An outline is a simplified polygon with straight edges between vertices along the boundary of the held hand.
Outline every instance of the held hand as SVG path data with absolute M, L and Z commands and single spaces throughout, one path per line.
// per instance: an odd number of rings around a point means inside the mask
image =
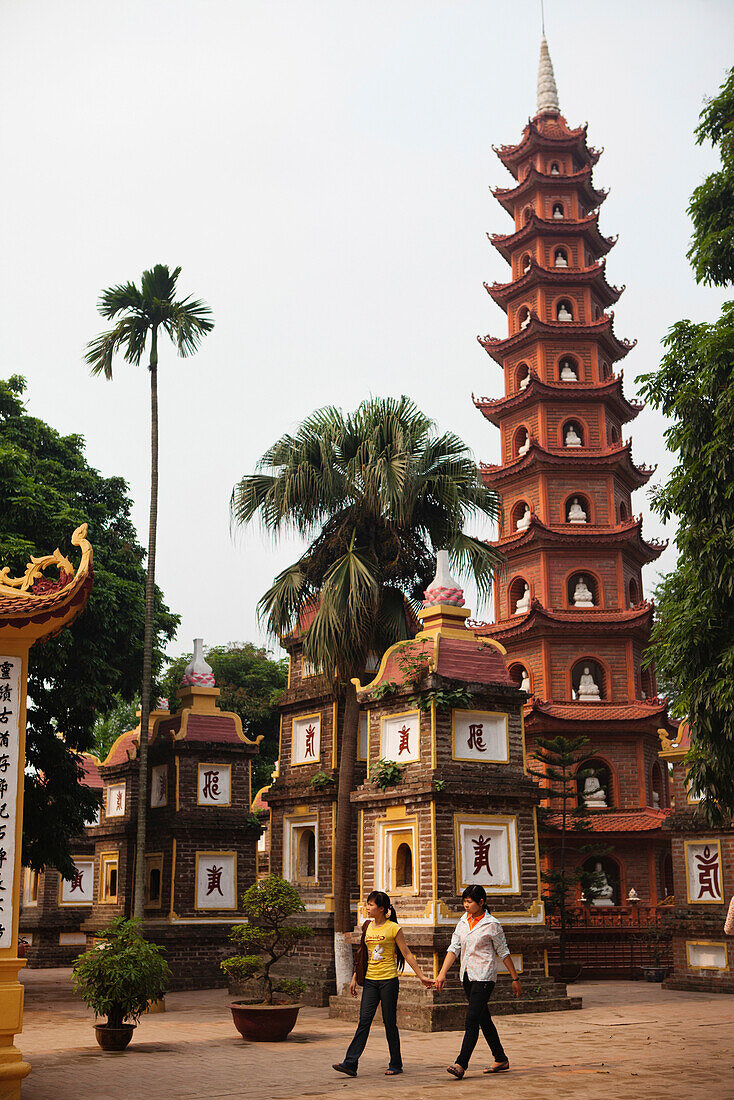
M 512 981 L 513 992 L 516 997 L 520 996 L 522 992 L 521 982 L 518 977 Z
M 435 979 L 433 984 L 436 991 L 440 993 L 444 986 L 446 979 L 444 976 L 440 976 Z
M 423 976 L 420 979 L 425 988 L 434 988 L 434 981 Z
M 355 997 L 357 996 L 357 988 L 356 973 L 352 979 L 350 983 L 349 989 L 352 996 Z

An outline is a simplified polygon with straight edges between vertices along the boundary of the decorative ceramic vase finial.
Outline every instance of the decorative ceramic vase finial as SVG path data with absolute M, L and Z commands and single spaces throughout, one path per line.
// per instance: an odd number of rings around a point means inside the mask
M 197 637 L 194 641 L 194 650 L 192 659 L 184 671 L 181 682 L 181 686 L 215 687 L 215 680 L 211 666 L 205 660 L 203 654 L 203 639 Z
M 428 607 L 444 603 L 460 607 L 464 606 L 464 593 L 458 583 L 451 575 L 449 569 L 449 560 L 448 551 L 440 549 L 437 553 L 437 568 L 436 575 L 429 587 L 425 590 L 423 606 Z

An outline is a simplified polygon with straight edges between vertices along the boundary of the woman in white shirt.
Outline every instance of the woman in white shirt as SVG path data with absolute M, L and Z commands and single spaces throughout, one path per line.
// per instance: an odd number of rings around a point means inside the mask
M 456 960 L 460 957 L 460 975 L 468 1003 L 462 1048 L 455 1062 L 446 1071 L 459 1080 L 464 1076 L 481 1029 L 495 1059 L 494 1064 L 483 1072 L 494 1073 L 509 1070 L 509 1063 L 489 1011 L 488 1002 L 495 985 L 500 958 L 513 979 L 513 991 L 516 997 L 521 994 L 521 985 L 500 924 L 486 910 L 486 892 L 481 885 L 466 887 L 462 896 L 465 912 L 456 927 L 441 970 L 434 983 L 437 991 L 442 991 L 448 971 Z

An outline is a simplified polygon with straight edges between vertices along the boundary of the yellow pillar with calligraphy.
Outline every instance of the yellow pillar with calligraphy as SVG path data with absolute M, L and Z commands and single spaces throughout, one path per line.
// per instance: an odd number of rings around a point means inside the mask
M 15 1035 L 22 1030 L 23 988 L 17 976 L 25 961 L 18 958 L 18 926 L 20 901 L 28 659 L 30 647 L 58 633 L 75 619 L 85 607 L 93 581 L 92 548 L 86 538 L 87 528 L 85 523 L 72 534 L 71 543 L 81 550 L 81 561 L 75 573 L 72 563 L 57 549 L 53 554 L 31 559 L 22 578 L 10 578 L 8 567 L 0 569 L 0 772 L 4 781 L 0 786 L 0 851 L 6 854 L 0 858 L 0 1100 L 18 1100 L 21 1095 L 21 1081 L 31 1070 L 14 1043 Z M 58 569 L 58 579 L 45 576 L 46 568 Z

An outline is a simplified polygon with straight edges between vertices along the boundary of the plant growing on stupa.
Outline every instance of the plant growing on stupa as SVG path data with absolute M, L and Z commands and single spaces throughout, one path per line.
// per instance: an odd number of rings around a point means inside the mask
M 120 353 L 128 363 L 139 365 L 148 348 L 148 367 L 150 378 L 151 424 L 151 480 L 146 582 L 145 622 L 142 660 L 140 729 L 147 732 L 150 710 L 155 603 L 155 573 L 158 495 L 158 339 L 164 332 L 175 345 L 179 356 L 186 357 L 196 351 L 202 339 L 214 326 L 210 309 L 203 301 L 175 297 L 181 269 L 159 264 L 143 273 L 139 287 L 131 282 L 114 286 L 101 292 L 97 309 L 104 319 L 115 322 L 112 328 L 88 342 L 85 358 L 94 375 L 102 374 L 111 381 L 115 357 Z M 147 778 L 148 738 L 144 735 L 140 737 L 136 853 L 133 914 L 139 918 L 143 918 L 145 891 L 145 846 L 148 797 Z
M 220 965 L 228 978 L 237 981 L 253 980 L 260 982 L 263 1003 L 272 1005 L 275 992 L 295 1001 L 306 985 L 299 979 L 272 978 L 271 969 L 281 959 L 294 955 L 300 944 L 314 935 L 314 929 L 308 925 L 288 923 L 293 916 L 305 912 L 305 908 L 296 889 L 287 881 L 273 874 L 253 884 L 242 896 L 241 904 L 247 923 L 236 925 L 231 929 L 230 940 L 239 948 L 239 953 L 224 960 Z
M 665 520 L 677 518 L 677 564 L 656 588 L 656 621 L 647 658 L 671 692 L 674 714 L 690 719 L 691 745 L 687 758 L 691 786 L 703 793 L 699 808 L 714 825 L 734 814 L 734 648 L 731 641 L 734 618 L 734 364 L 734 302 L 728 302 L 714 323 L 695 323 L 684 319 L 672 326 L 664 340 L 666 352 L 658 371 L 642 376 L 641 394 L 671 422 L 664 436 L 668 447 L 678 460 L 667 480 L 652 494 L 652 508 Z M 720 153 L 721 167 L 693 191 L 688 210 L 694 226 L 689 256 L 698 283 L 729 288 L 734 282 L 734 68 L 715 97 L 704 107 L 696 133 L 699 145 L 709 140 Z
M 415 632 L 414 610 L 435 572 L 435 550 L 448 548 L 454 568 L 473 576 L 481 599 L 488 596 L 499 554 L 484 541 L 464 533 L 465 524 L 474 517 L 496 520 L 500 511 L 496 495 L 484 485 L 469 449 L 452 433 L 437 435 L 434 424 L 407 398 L 368 398 L 350 415 L 333 406 L 316 411 L 292 433 L 277 441 L 262 457 L 255 472 L 244 476 L 234 489 L 230 505 L 234 524 L 247 524 L 257 518 L 273 538 L 289 532 L 311 541 L 304 553 L 277 577 L 259 603 L 259 611 L 273 637 L 291 635 L 305 611 L 316 609 L 309 627 L 302 633 L 304 659 L 335 676 L 343 718 L 340 743 L 334 861 L 334 942 L 338 992 L 350 981 L 354 955 L 346 937 L 353 925 L 350 910 L 350 844 L 359 714 L 354 678 L 364 681 L 369 653 L 383 653 L 389 645 L 411 638 Z
M 117 916 L 107 928 L 98 934 L 99 943 L 79 957 L 72 971 L 72 984 L 75 991 L 94 1012 L 96 1017 L 107 1017 L 106 1027 L 118 1029 L 126 1022 L 136 1023 L 150 1004 L 159 1000 L 164 996 L 170 977 L 170 970 L 163 956 L 164 949 L 146 940 L 142 935 L 140 921 Z

